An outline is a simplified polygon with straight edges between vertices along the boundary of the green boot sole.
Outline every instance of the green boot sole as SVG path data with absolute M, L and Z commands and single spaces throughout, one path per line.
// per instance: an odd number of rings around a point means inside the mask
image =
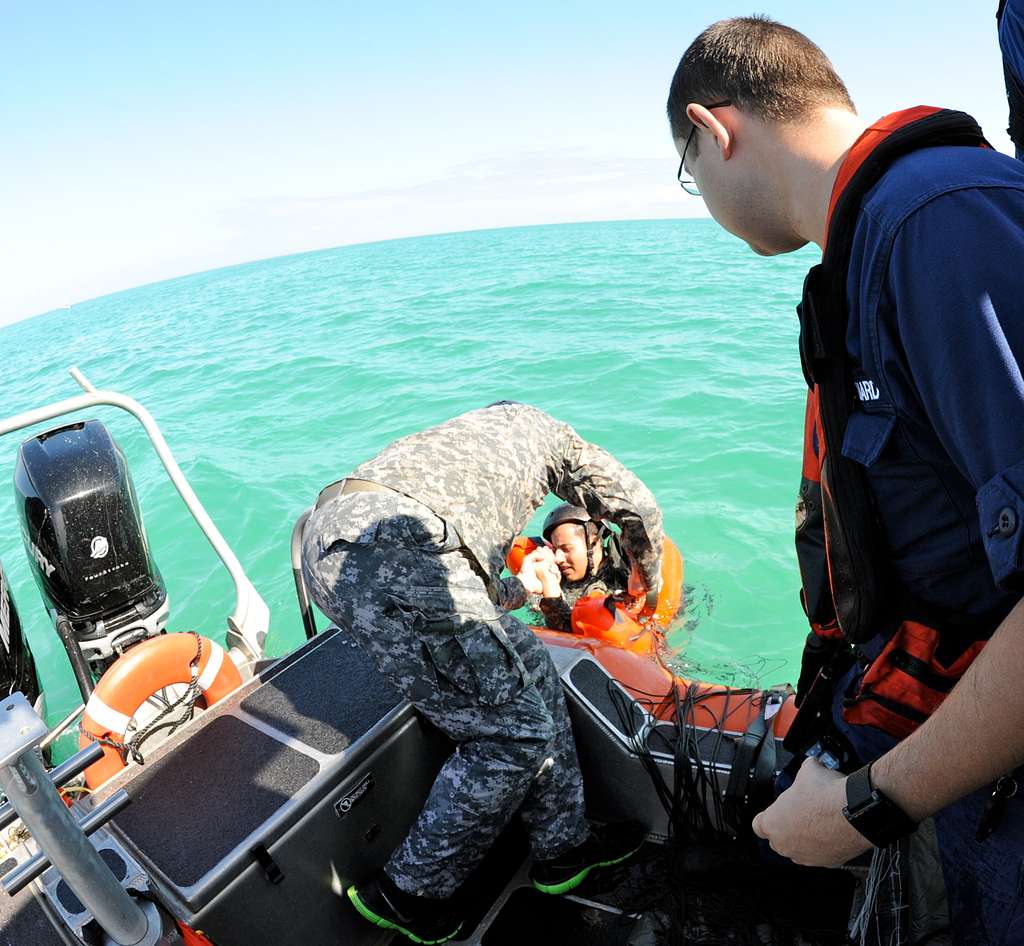
M 405 936 L 412 941 L 423 946 L 433 946 L 447 942 L 455 937 L 461 929 L 461 923 L 450 933 L 434 939 L 423 939 L 408 929 L 373 912 L 361 899 L 355 887 L 349 887 L 346 893 L 348 898 L 356 910 L 363 918 L 381 928 L 398 932 Z

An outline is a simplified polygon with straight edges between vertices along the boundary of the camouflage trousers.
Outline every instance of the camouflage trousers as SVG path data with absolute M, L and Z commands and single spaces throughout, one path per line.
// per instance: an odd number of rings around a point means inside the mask
M 425 506 L 393 493 L 355 492 L 334 498 L 311 516 L 303 538 L 303 572 L 311 597 L 321 610 L 359 642 L 382 672 L 426 717 L 455 741 L 456 749 L 441 770 L 415 823 L 385 867 L 397 886 L 410 893 L 445 898 L 456 891 L 518 809 L 527 830 L 535 858 L 550 858 L 580 843 L 587 836 L 581 775 L 560 680 L 549 653 L 526 625 L 494 607 L 483 580 L 460 547 L 458 535 Z

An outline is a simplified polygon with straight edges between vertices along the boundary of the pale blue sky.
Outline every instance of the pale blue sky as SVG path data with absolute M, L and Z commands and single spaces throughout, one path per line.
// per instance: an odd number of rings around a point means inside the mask
M 0 324 L 141 283 L 253 259 L 397 236 L 535 223 L 702 215 L 701 201 L 683 196 L 674 180 L 676 159 L 663 113 L 668 84 L 682 50 L 705 25 L 724 16 L 764 12 L 809 34 L 833 60 L 865 118 L 913 104 L 936 104 L 971 111 L 999 150 L 1010 151 L 992 2 L 822 4 L 821 0 L 788 0 L 747 7 L 719 2 L 457 3 L 177 3 L 173 5 L 62 2 L 23 4 L 0 0 L 0 113 L 4 145 L 0 152 L 0 240 L 4 277 L 0 285 Z

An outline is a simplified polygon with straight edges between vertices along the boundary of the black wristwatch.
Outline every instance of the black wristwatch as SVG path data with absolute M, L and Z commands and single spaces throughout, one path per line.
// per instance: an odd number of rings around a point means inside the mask
M 880 791 L 871 786 L 870 763 L 848 776 L 845 783 L 847 804 L 843 809 L 844 816 L 852 826 L 876 847 L 886 847 L 915 831 L 918 825 L 897 805 Z

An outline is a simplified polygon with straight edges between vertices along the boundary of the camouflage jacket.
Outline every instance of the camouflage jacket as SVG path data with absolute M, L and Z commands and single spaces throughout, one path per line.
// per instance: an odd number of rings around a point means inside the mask
M 615 523 L 621 528 L 623 548 L 651 589 L 659 589 L 663 539 L 662 514 L 651 492 L 638 478 L 604 450 L 580 438 L 574 429 L 536 408 L 515 402 L 502 402 L 455 417 L 438 426 L 396 440 L 375 457 L 358 466 L 349 476 L 379 483 L 421 502 L 457 529 L 466 547 L 486 574 L 497 603 L 508 610 L 523 605 L 526 595 L 518 578 L 500 580 L 510 546 L 550 491 L 565 501 L 586 508 L 592 516 Z

